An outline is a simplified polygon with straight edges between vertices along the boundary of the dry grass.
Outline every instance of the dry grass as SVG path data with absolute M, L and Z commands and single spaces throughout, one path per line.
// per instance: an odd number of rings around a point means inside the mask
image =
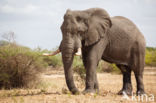
M 56 73 L 57 74 L 51 73 L 51 75 L 42 75 L 43 80 L 41 84 L 39 85 L 38 89 L 23 89 L 5 90 L 1 90 L 0 93 L 0 103 L 136 103 L 136 101 L 134 101 L 123 99 L 123 97 L 116 94 L 121 89 L 122 85 L 122 75 L 118 75 L 106 73 L 100 73 L 99 72 L 98 77 L 100 88 L 100 94 L 94 94 L 82 95 L 84 94 L 77 95 L 73 95 L 71 94 L 67 91 L 65 95 L 64 91 L 66 87 L 67 89 L 64 77 L 63 72 L 57 73 L 57 70 Z M 155 97 L 156 95 L 156 76 L 153 76 L 145 75 L 144 78 L 145 89 L 148 95 L 149 94 L 154 94 Z M 76 84 L 80 91 L 81 91 L 84 89 L 84 85 L 77 79 Z M 136 77 L 132 76 L 133 89 L 134 93 L 136 91 L 136 87 L 135 78 Z

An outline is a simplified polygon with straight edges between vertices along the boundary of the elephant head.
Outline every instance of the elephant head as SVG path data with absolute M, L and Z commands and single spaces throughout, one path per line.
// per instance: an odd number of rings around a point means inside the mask
M 71 67 L 72 65 L 74 54 L 75 53 L 76 53 L 79 47 L 80 49 L 82 45 L 82 41 L 84 42 L 84 46 L 90 46 L 99 41 L 101 37 L 102 38 L 105 38 L 107 35 L 107 31 L 111 26 L 111 22 L 110 17 L 106 11 L 102 9 L 98 8 L 93 8 L 91 9 L 90 9 L 82 11 L 75 11 L 67 10 L 64 16 L 64 20 L 62 26 L 61 25 L 62 36 L 63 38 L 60 46 L 60 50 L 62 54 L 62 58 L 64 66 L 66 81 L 68 87 L 71 92 L 74 93 L 78 92 L 77 88 L 75 86 L 73 79 L 73 75 Z

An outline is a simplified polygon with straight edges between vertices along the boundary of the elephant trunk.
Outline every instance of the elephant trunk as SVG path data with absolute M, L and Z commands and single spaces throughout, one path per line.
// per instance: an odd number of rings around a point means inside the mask
M 65 76 L 66 82 L 67 85 L 69 89 L 73 94 L 78 93 L 78 89 L 76 87 L 74 83 L 73 74 L 72 66 L 74 55 L 74 45 L 71 45 L 74 43 L 65 42 L 67 43 L 62 43 L 66 45 L 63 45 L 63 48 L 61 48 L 62 50 L 61 49 L 63 63 L 64 67 Z

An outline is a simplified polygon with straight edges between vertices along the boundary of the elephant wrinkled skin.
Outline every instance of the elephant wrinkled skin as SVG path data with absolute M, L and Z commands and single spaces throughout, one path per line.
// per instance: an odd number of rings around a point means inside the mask
M 119 94 L 123 94 L 123 92 L 128 93 L 126 94 L 131 95 L 132 91 L 131 76 L 131 71 L 134 72 L 137 84 L 137 94 L 144 94 L 143 75 L 144 66 L 145 50 L 146 45 L 145 40 L 142 34 L 133 22 L 126 18 L 121 16 L 110 17 L 108 13 L 104 9 L 98 8 L 92 8 L 87 10 L 79 11 L 75 11 L 67 10 L 64 16 L 64 20 L 61 29 L 63 38 L 59 48 L 62 54 L 62 60 L 64 65 L 64 69 L 66 81 L 66 83 L 70 91 L 74 94 L 79 92 L 74 83 L 73 76 L 72 66 L 74 55 L 77 52 L 78 48 L 82 48 L 82 57 L 83 61 L 86 71 L 86 85 L 85 89 L 82 93 L 88 93 L 95 92 L 99 91 L 99 87 L 96 73 L 96 69 L 98 64 L 101 59 L 111 63 L 115 63 L 121 71 L 123 75 L 123 86 L 119 93 Z

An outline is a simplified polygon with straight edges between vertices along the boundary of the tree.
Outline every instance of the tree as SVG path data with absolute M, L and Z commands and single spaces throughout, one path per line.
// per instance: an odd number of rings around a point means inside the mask
M 16 43 L 15 40 L 16 37 L 14 32 L 13 31 L 9 31 L 9 32 L 3 34 L 2 37 L 2 38 L 8 42 L 9 42 L 9 44 L 13 43 L 14 45 Z

